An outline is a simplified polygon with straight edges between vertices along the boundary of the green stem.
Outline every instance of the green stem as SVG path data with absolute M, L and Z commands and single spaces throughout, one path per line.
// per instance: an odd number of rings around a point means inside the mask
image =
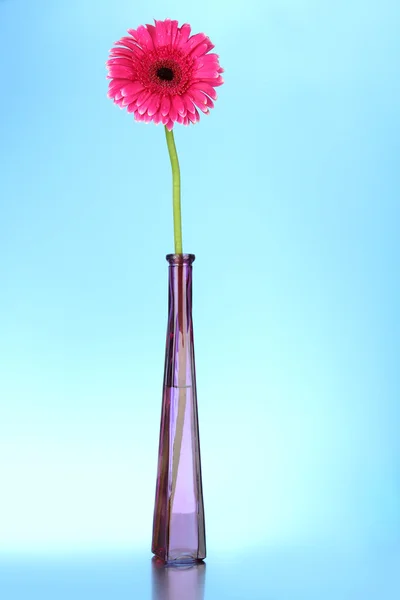
M 173 130 L 169 131 L 165 125 L 165 132 L 172 170 L 173 188 L 173 211 L 174 233 L 175 254 L 182 254 L 182 233 L 181 214 L 180 181 L 180 171 L 178 158 L 174 139 Z

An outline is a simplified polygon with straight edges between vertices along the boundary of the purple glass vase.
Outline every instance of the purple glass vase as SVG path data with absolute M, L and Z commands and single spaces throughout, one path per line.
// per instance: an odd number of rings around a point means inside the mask
M 166 256 L 169 263 L 169 305 L 162 407 L 156 492 L 153 527 L 152 552 L 166 562 L 185 563 L 204 559 L 206 555 L 204 514 L 201 469 L 193 335 L 192 314 L 192 266 L 195 256 L 191 254 L 173 254 Z

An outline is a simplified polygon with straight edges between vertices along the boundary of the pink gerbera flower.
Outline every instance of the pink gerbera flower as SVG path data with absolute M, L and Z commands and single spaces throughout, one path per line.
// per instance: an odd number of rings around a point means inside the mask
M 198 122 L 200 118 L 197 107 L 206 114 L 214 105 L 213 101 L 218 97 L 214 88 L 223 83 L 222 73 L 217 54 L 208 52 L 215 47 L 203 32 L 190 36 L 191 28 L 188 23 L 178 27 L 178 21 L 168 19 L 164 21 L 155 21 L 155 25 L 139 26 L 136 30 L 128 29 L 130 36 L 121 38 L 110 51 L 110 57 L 107 62 L 109 85 L 108 96 L 122 108 L 126 107 L 138 121 L 162 123 L 171 131 L 175 122 L 185 125 Z

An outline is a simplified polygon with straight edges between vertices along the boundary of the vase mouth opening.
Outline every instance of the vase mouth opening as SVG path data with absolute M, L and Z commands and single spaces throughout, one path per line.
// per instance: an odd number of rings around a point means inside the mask
M 193 254 L 167 254 L 166 259 L 170 266 L 174 266 L 189 265 L 189 266 L 193 263 L 195 259 L 195 255 Z

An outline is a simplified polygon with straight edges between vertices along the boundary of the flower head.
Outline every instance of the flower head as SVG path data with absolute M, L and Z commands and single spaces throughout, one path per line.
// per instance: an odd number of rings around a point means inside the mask
M 215 47 L 204 33 L 190 35 L 191 27 L 187 23 L 178 28 L 178 21 L 168 19 L 164 21 L 155 21 L 155 25 L 139 26 L 136 30 L 128 29 L 129 37 L 122 37 L 110 51 L 110 56 L 107 62 L 109 85 L 108 95 L 116 104 L 134 114 L 135 120 L 147 122 L 162 123 L 171 131 L 175 122 L 185 125 L 198 122 L 200 118 L 197 107 L 206 114 L 213 108 L 217 95 L 214 88 L 224 83 L 221 74 L 223 70 L 219 65 L 218 55 L 208 52 Z

